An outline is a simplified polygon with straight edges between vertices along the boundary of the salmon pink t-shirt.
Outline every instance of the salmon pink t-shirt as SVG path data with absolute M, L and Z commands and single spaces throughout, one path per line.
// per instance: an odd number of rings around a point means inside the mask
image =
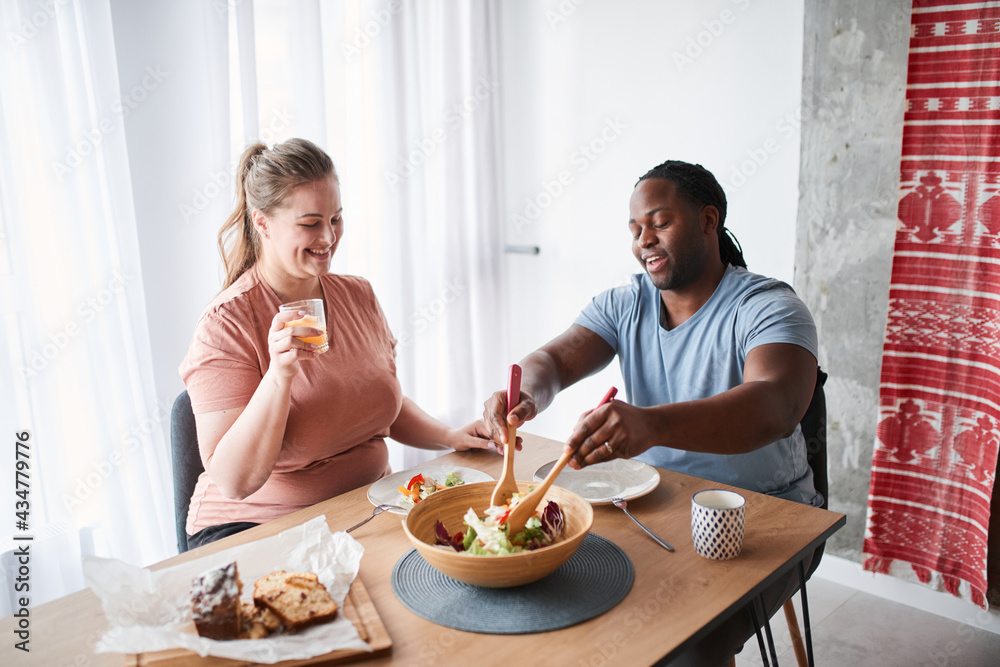
M 384 440 L 401 407 L 402 395 L 395 371 L 395 341 L 369 283 L 360 277 L 329 274 L 320 277 L 326 313 L 329 350 L 313 359 L 300 361 L 300 370 L 292 379 L 290 406 L 282 447 L 270 477 L 260 489 L 243 500 L 226 499 L 208 474 L 203 472 L 193 493 L 186 528 L 189 535 L 210 526 L 239 521 L 264 523 L 379 479 L 389 472 L 388 453 Z M 281 301 L 253 267 L 214 299 L 201 316 L 186 358 L 179 367 L 196 415 L 247 406 L 269 365 L 268 332 Z

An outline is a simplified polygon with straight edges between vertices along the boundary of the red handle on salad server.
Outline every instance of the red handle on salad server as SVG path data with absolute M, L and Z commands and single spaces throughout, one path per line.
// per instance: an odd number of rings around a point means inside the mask
M 600 407 L 609 402 L 616 396 L 617 392 L 617 387 L 612 386 L 605 395 L 600 402 L 597 407 Z
M 511 364 L 509 371 L 507 394 L 507 410 L 508 414 L 519 402 L 520 398 L 521 368 L 516 364 Z

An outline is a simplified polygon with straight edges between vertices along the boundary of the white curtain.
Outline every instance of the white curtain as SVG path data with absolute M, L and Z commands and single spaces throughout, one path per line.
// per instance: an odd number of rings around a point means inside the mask
M 500 211 L 499 93 L 496 9 L 493 2 L 429 0 L 417 2 L 347 0 L 339 2 L 256 0 L 253 20 L 256 45 L 256 81 L 262 133 L 278 111 L 290 119 L 274 139 L 303 136 L 326 146 L 338 168 L 345 210 L 345 234 L 333 270 L 369 278 L 398 339 L 398 372 L 404 392 L 431 414 L 456 427 L 479 418 L 486 395 L 504 384 L 507 363 L 502 328 L 502 233 Z M 390 456 L 394 470 L 409 467 L 437 455 L 393 445 Z
M 13 580 L 15 536 L 34 536 L 32 605 L 83 587 L 79 556 L 90 553 L 147 565 L 174 553 L 167 428 L 173 393 L 158 399 L 152 371 L 173 373 L 153 365 L 147 304 L 142 296 L 189 298 L 184 275 L 169 283 L 143 284 L 143 269 L 168 263 L 176 248 L 156 246 L 166 257 L 146 256 L 142 266 L 136 210 L 145 211 L 145 225 L 173 225 L 177 243 L 211 220 L 180 221 L 160 204 L 191 199 L 177 160 L 202 142 L 229 136 L 230 167 L 248 142 L 307 137 L 328 148 L 340 171 L 348 230 L 333 270 L 366 276 L 372 283 L 399 340 L 398 366 L 404 391 L 430 413 L 456 426 L 478 418 L 485 395 L 504 382 L 502 303 L 496 15 L 493 2 L 402 2 L 242 0 L 183 5 L 175 14 L 116 0 L 40 3 L 30 0 L 0 1 L 0 425 L 6 438 L 30 431 L 30 514 L 27 531 L 13 528 L 13 516 L 0 532 L 0 582 Z M 183 29 L 183 16 L 207 53 L 224 54 L 229 80 L 228 105 L 221 104 L 215 68 L 201 80 L 184 57 L 174 57 L 164 36 Z M 133 68 L 135 52 L 173 63 L 161 73 L 155 64 L 123 83 L 118 66 Z M 414 465 L 433 455 L 394 445 L 390 456 L 395 469 Z M 216 113 L 196 128 L 171 115 L 177 104 Z M 0 585 L 0 617 L 12 612 L 13 585 Z M 1 475 L 0 493 L 13 512 L 14 476 Z M 135 39 L 136 30 L 156 36 L 148 54 Z M 213 162 L 193 171 L 214 176 L 221 166 Z M 226 207 L 220 195 L 210 210 Z M 2 468 L 13 471 L 13 452 Z M 176 50 L 193 48 L 177 39 Z
M 162 471 L 171 469 L 161 428 L 169 419 L 169 405 L 156 400 L 123 120 L 131 102 L 157 83 L 155 72 L 125 96 L 120 93 L 109 2 L 54 3 L 14 0 L 0 3 L 0 218 L 0 340 L 0 426 L 8 444 L 15 432 L 30 431 L 29 522 L 24 531 L 14 525 L 14 452 L 5 446 L 0 494 L 11 511 L 0 534 L 6 582 L 12 582 L 14 537 L 32 536 L 31 597 L 32 606 L 81 587 L 80 554 L 111 555 L 133 563 L 149 563 L 170 555 L 173 541 L 171 496 Z M 0 586 L 0 616 L 10 614 L 14 585 Z

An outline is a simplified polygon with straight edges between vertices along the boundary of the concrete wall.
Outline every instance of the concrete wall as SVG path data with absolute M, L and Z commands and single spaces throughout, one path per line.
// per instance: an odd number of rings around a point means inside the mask
M 831 374 L 827 385 L 830 486 L 830 508 L 848 515 L 848 524 L 828 543 L 828 552 L 860 562 L 877 413 L 881 351 L 885 330 L 898 192 L 910 16 L 910 0 L 846 0 L 835 3 L 807 0 L 805 6 L 800 177 L 794 286 L 813 311 L 819 329 L 821 366 Z

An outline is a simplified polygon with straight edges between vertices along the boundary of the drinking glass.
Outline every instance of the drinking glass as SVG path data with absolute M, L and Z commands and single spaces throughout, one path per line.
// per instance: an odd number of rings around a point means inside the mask
M 304 342 L 318 345 L 316 353 L 323 353 L 329 349 L 324 304 L 322 299 L 307 299 L 279 305 L 279 310 L 283 312 L 304 312 L 305 314 L 299 318 L 286 323 L 285 328 L 297 326 L 304 326 L 322 329 L 322 334 L 317 336 L 296 337 Z

